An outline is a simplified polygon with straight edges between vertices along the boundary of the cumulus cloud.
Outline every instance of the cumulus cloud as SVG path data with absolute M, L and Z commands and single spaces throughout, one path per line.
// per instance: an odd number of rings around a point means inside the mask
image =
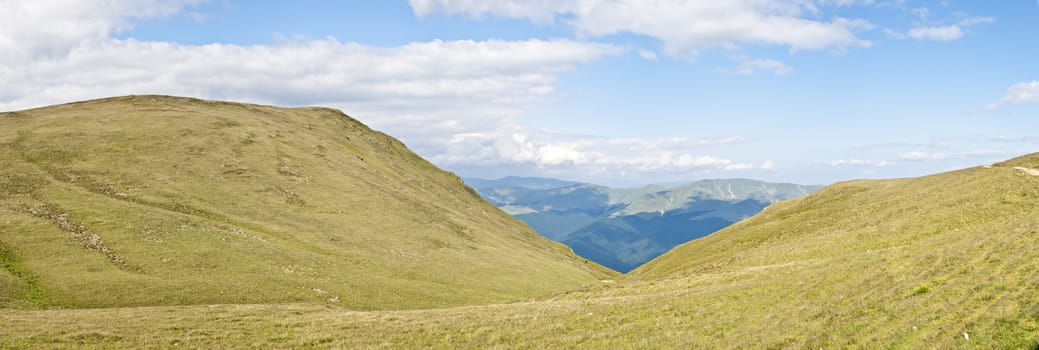
M 824 1 L 772 0 L 695 1 L 673 0 L 642 1 L 638 0 L 566 0 L 554 1 L 532 0 L 408 0 L 417 16 L 426 16 L 438 13 L 467 15 L 477 17 L 488 15 L 528 19 L 535 22 L 551 22 L 561 19 L 574 28 L 579 36 L 594 37 L 625 33 L 644 35 L 662 40 L 668 52 L 674 55 L 694 55 L 703 49 L 735 47 L 746 44 L 758 44 L 783 46 L 793 50 L 828 50 L 842 51 L 854 47 L 869 47 L 871 43 L 856 36 L 856 31 L 871 28 L 867 21 L 838 18 L 822 20 L 817 19 L 821 6 L 846 6 L 859 2 L 850 0 Z
M 1014 84 L 1008 88 L 1003 98 L 998 102 L 988 106 L 988 110 L 994 110 L 1009 105 L 1029 103 L 1035 103 L 1039 102 L 1039 81 L 1033 81 L 1029 82 L 1022 82 Z
M 771 160 L 767 160 L 758 167 L 763 170 L 767 170 L 771 171 L 776 169 L 776 164 Z

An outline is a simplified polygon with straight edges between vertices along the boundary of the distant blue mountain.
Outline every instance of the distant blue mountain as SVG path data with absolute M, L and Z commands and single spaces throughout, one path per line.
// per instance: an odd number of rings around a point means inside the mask
M 615 189 L 603 186 L 544 178 L 506 177 L 498 180 L 465 179 L 481 196 L 527 224 L 544 236 L 568 245 L 579 255 L 621 272 L 627 272 L 678 245 L 714 232 L 761 211 L 771 203 L 809 194 L 820 187 L 781 183 L 770 183 L 744 179 L 710 180 L 667 186 L 652 185 L 633 189 Z

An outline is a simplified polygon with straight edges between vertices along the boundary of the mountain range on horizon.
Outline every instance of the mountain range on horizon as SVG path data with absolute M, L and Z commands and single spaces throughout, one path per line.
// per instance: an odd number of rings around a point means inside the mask
M 649 185 L 633 188 L 614 188 L 593 184 L 538 177 L 505 177 L 498 179 L 462 178 L 488 201 L 527 224 L 544 236 L 567 245 L 577 254 L 622 273 L 626 273 L 681 244 L 710 234 L 757 213 L 774 202 L 804 196 L 822 187 L 784 183 L 772 183 L 746 179 L 722 179 L 704 180 L 672 185 Z

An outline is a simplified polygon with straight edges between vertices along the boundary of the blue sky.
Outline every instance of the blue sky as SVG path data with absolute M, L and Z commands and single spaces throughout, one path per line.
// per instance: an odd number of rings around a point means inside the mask
M 334 107 L 401 140 L 439 166 L 467 177 L 545 176 L 623 186 L 732 177 L 820 184 L 850 179 L 915 176 L 988 163 L 1039 150 L 1039 30 L 1039 3 L 1032 1 L 739 0 L 735 1 L 531 0 L 291 1 L 169 0 L 81 2 L 0 0 L 0 111 L 116 95 L 157 93 L 291 106 L 318 105 Z

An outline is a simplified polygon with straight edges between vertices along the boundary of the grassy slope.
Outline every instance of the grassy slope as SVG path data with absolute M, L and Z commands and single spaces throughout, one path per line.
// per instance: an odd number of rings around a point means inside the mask
M 478 197 L 454 175 L 440 170 L 408 150 L 403 144 L 334 110 L 318 108 L 282 108 L 156 96 L 138 96 L 106 99 L 0 114 L 0 306 L 98 307 L 191 304 L 318 302 L 360 309 L 390 309 L 445 306 L 518 300 L 596 282 L 608 273 L 572 255 L 565 246 L 548 241 Z
M 776 204 L 754 218 L 678 248 L 621 281 L 519 303 L 427 310 L 356 312 L 318 306 L 228 306 L 131 309 L 14 311 L 0 314 L 6 326 L 0 333 L 11 345 L 60 345 L 101 343 L 116 346 L 148 345 L 253 346 L 321 345 L 339 347 L 541 347 L 630 348 L 635 347 L 736 348 L 1034 348 L 1039 325 L 1039 209 L 1039 178 L 1013 169 L 1013 165 L 1039 169 L 1039 154 L 989 168 L 976 168 L 913 179 L 847 182 L 831 186 L 807 197 Z M 99 320 L 117 320 L 95 327 Z

